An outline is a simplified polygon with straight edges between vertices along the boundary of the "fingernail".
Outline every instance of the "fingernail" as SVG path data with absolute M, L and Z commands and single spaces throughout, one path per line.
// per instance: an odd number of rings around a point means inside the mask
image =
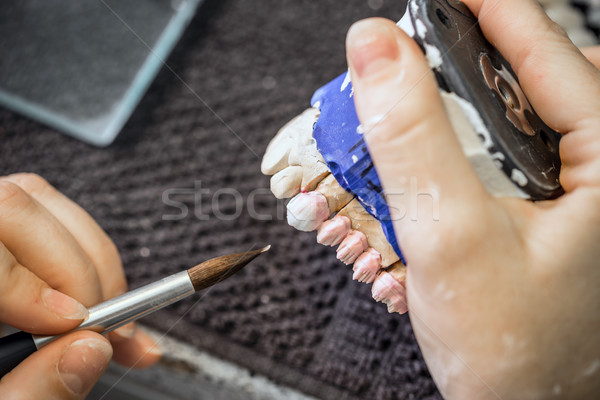
M 347 45 L 351 67 L 358 77 L 365 77 L 373 75 L 387 67 L 390 63 L 398 58 L 399 54 L 399 50 L 395 34 L 387 24 L 383 23 L 379 20 L 364 20 L 356 23 L 349 30 L 347 38 Z
M 73 342 L 67 349 L 58 363 L 57 368 L 60 378 L 68 390 L 77 395 L 85 393 L 94 385 L 99 378 L 110 361 L 112 354 L 112 348 L 105 340 L 90 338 L 85 338 Z
M 85 319 L 88 317 L 88 310 L 80 303 L 71 297 L 49 287 L 42 289 L 41 298 L 46 308 L 63 318 L 76 320 Z
M 164 355 L 163 354 L 162 350 L 158 342 L 153 339 L 150 335 L 142 330 L 138 330 L 136 333 L 136 339 L 141 343 L 143 347 L 147 349 L 147 353 L 153 355 L 160 356 Z
M 116 329 L 113 333 L 122 339 L 129 339 L 133 338 L 136 332 L 136 327 L 134 323 L 130 323 Z
M 163 354 L 163 353 L 160 347 L 156 342 L 147 352 L 149 354 L 158 356 L 162 356 Z

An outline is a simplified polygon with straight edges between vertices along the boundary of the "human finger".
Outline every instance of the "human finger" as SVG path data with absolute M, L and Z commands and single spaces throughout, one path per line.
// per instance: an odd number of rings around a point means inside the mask
M 583 54 L 596 68 L 600 68 L 600 46 L 592 46 L 590 47 L 585 47 L 580 49 Z
M 375 166 L 381 179 L 401 246 L 424 237 L 428 234 L 443 235 L 462 221 L 466 213 L 477 213 L 477 207 L 485 203 L 488 196 L 463 152 L 450 123 L 439 94 L 437 84 L 422 52 L 415 42 L 390 21 L 382 19 L 369 19 L 355 24 L 349 31 L 347 41 L 347 52 L 354 90 L 356 107 Z M 409 218 L 406 214 L 407 210 L 414 213 L 418 211 L 421 217 Z M 442 216 L 436 220 L 434 214 Z
M 114 243 L 90 215 L 78 205 L 57 190 L 44 179 L 36 174 L 20 173 L 1 178 L 17 185 L 37 201 L 55 217 L 71 234 L 93 263 L 99 278 L 103 299 L 108 299 L 124 293 L 127 289 L 127 284 L 120 257 Z
M 87 331 L 80 331 L 58 339 L 35 352 L 4 377 L 0 382 L 0 397 L 13 400 L 46 399 L 58 399 L 73 400 L 84 399 L 107 367 L 112 355 L 112 349 L 108 341 L 99 334 Z
M 88 315 L 87 309 L 76 300 L 50 287 L 43 281 L 17 261 L 4 245 L 0 242 L 0 300 L 0 321 L 22 330 L 35 334 L 58 334 L 74 328 L 82 322 Z
M 135 368 L 145 368 L 155 364 L 162 356 L 162 352 L 158 344 L 146 333 L 133 324 L 129 324 L 116 331 L 110 333 L 109 337 L 114 350 L 114 361 L 123 365 Z
M 127 284 L 120 257 L 114 243 L 89 214 L 78 205 L 58 191 L 45 180 L 38 175 L 26 173 L 21 173 L 8 176 L 2 179 L 16 184 L 46 208 L 69 231 L 92 261 L 96 269 L 100 282 L 102 293 L 102 298 L 106 300 L 117 296 L 127 291 Z M 115 360 L 121 364 L 131 366 L 135 364 L 143 366 L 156 362 L 160 353 L 159 349 L 152 351 L 157 345 L 141 331 L 135 329 L 132 322 L 129 326 L 120 328 L 109 336 L 115 347 Z M 140 364 L 139 359 L 145 360 Z
M 21 264 L 26 267 L 47 283 L 51 287 L 76 299 L 88 307 L 102 300 L 101 288 L 96 270 L 92 262 L 68 230 L 47 210 L 17 185 L 11 182 L 0 181 L 0 240 Z
M 600 184 L 600 179 L 597 173 L 600 162 L 600 137 L 597 133 L 597 128 L 600 123 L 600 72 L 580 51 L 569 39 L 562 28 L 550 20 L 536 1 L 527 0 L 467 0 L 466 3 L 478 18 L 482 29 L 489 41 L 493 43 L 510 63 L 518 76 L 520 83 L 533 106 L 545 122 L 554 129 L 565 134 L 560 142 L 560 153 L 562 164 L 560 179 L 561 184 L 568 194 L 579 188 L 592 187 L 597 188 Z
M 482 31 L 490 42 L 494 44 L 512 66 L 526 95 L 540 116 L 550 127 L 563 133 L 571 132 L 591 119 L 598 120 L 598 111 L 600 107 L 600 71 L 591 64 L 570 40 L 563 29 L 549 18 L 539 4 L 532 0 L 465 0 L 466 4 L 478 18 Z

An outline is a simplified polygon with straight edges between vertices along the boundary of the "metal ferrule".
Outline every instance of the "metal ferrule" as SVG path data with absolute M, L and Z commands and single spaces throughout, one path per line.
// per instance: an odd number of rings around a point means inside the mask
M 158 281 L 139 288 L 90 308 L 88 318 L 80 325 L 70 332 L 81 330 L 90 330 L 101 333 L 106 333 L 164 307 L 192 294 L 195 292 L 187 271 L 183 271 Z M 55 336 L 33 336 L 34 342 L 38 349 L 51 342 L 62 335 Z

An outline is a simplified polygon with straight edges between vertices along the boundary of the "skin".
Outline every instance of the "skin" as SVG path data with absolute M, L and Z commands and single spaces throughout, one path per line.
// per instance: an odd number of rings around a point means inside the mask
M 560 179 L 566 193 L 557 200 L 535 203 L 517 199 L 493 198 L 485 190 L 465 158 L 441 102 L 435 80 L 418 46 L 389 20 L 373 19 L 357 23 L 348 33 L 347 50 L 358 114 L 365 128 L 366 140 L 386 192 L 405 195 L 388 197 L 398 237 L 409 263 L 406 289 L 411 322 L 432 376 L 446 399 L 596 399 L 600 393 L 600 292 L 597 287 L 600 282 L 600 134 L 600 73 L 567 38 L 563 30 L 549 20 L 535 0 L 471 0 L 466 2 L 478 19 L 485 35 L 511 63 L 532 105 L 549 126 L 564 134 L 560 150 L 563 166 Z M 407 182 L 416 177 L 420 191 L 433 194 L 439 205 L 439 221 L 434 220 L 431 198 L 417 196 Z M 416 204 L 419 208 L 419 218 L 405 218 L 405 211 L 413 211 Z
M 59 334 L 79 325 L 88 312 L 85 308 L 121 294 L 128 290 L 119 255 L 114 244 L 96 223 L 84 210 L 60 193 L 39 176 L 32 174 L 16 174 L 0 178 L 0 291 L 0 321 L 33 334 Z M 126 366 L 147 367 L 159 360 L 160 352 L 151 338 L 131 324 L 108 335 L 110 342 L 99 334 L 84 331 L 70 334 L 46 346 L 29 357 L 0 381 L 0 397 L 4 399 L 83 399 L 103 372 L 111 358 Z
M 568 194 L 553 202 L 533 204 L 516 200 L 494 199 L 486 194 L 461 153 L 438 96 L 434 81 L 418 47 L 389 21 L 371 20 L 354 27 L 348 38 L 348 52 L 359 115 L 367 129 L 366 138 L 387 191 L 406 190 L 402 177 L 415 177 L 427 189 L 440 194 L 440 222 L 397 218 L 396 228 L 410 264 L 406 289 L 413 327 L 436 382 L 446 398 L 592 398 L 599 393 L 598 291 L 597 246 L 599 235 L 599 140 L 597 134 L 600 84 L 597 72 L 530 0 L 468 1 L 469 5 L 480 18 L 483 31 L 511 62 L 535 108 L 552 127 L 566 134 L 561 149 L 564 165 L 561 181 Z M 127 290 L 119 256 L 113 244 L 90 216 L 36 175 L 18 174 L 0 180 L 0 320 L 31 333 L 57 334 L 77 326 L 85 316 L 73 317 L 75 312 Z M 144 367 L 155 363 L 160 356 L 151 338 L 129 325 L 110 335 L 111 342 L 92 332 L 75 332 L 39 350 L 0 381 L 0 397 L 8 399 L 83 399 L 112 358 L 125 365 Z M 399 216 L 410 207 L 406 196 L 389 200 Z M 42 296 L 51 287 L 70 297 L 54 294 L 55 306 L 49 308 Z M 596 64 L 600 61 L 599 49 L 585 49 L 585 55 Z M 386 119 L 371 127 L 369 123 L 383 111 L 388 110 Z

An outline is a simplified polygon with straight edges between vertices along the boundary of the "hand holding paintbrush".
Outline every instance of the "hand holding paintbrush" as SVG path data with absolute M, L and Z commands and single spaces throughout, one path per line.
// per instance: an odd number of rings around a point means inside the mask
M 153 283 L 134 290 L 90 308 L 88 318 L 72 331 L 88 330 L 100 333 L 107 333 L 186 297 L 196 292 L 209 287 L 230 277 L 241 269 L 260 254 L 269 250 L 270 245 L 261 249 L 218 257 L 195 266 L 186 271 L 180 272 Z M 32 353 L 62 336 L 37 336 L 24 332 L 19 332 L 0 339 L 0 376 L 4 376 Z
M 127 286 L 119 255 L 112 241 L 86 212 L 51 186 L 39 176 L 31 174 L 18 174 L 0 178 L 0 321 L 29 333 L 40 335 L 57 335 L 76 329 L 85 321 L 87 329 L 101 331 L 119 326 L 119 302 L 115 298 L 130 302 L 135 312 L 141 314 L 145 312 L 144 302 L 140 305 L 137 300 L 148 300 L 147 293 L 140 289 L 124 295 Z M 83 330 L 59 337 L 27 358 L 0 381 L 0 398 L 46 398 L 83 399 L 112 359 L 125 366 L 148 367 L 158 360 L 160 352 L 152 339 L 142 331 L 134 329 L 131 323 L 107 334 L 108 339 L 88 330 Z M 221 275 L 218 266 L 225 266 L 213 261 L 202 264 L 203 268 L 191 269 L 191 281 L 186 270 L 179 274 L 179 282 L 172 277 L 164 279 L 171 284 L 187 282 L 190 293 L 201 288 L 200 284 L 213 284 L 235 272 L 235 267 Z M 19 333 L 22 359 L 33 350 L 31 336 Z M 19 355 L 13 355 L 17 348 L 11 345 L 4 348 L 1 352 L 6 361 L 19 361 Z M 162 292 L 159 303 L 152 303 L 152 307 L 160 307 L 160 301 L 168 302 L 169 295 Z M 48 343 L 52 339 L 38 337 L 40 345 Z M 161 284 L 149 285 L 160 295 Z M 132 308 L 128 314 L 129 320 L 136 319 Z M 231 265 L 243 265 L 243 258 L 236 263 L 230 258 Z

